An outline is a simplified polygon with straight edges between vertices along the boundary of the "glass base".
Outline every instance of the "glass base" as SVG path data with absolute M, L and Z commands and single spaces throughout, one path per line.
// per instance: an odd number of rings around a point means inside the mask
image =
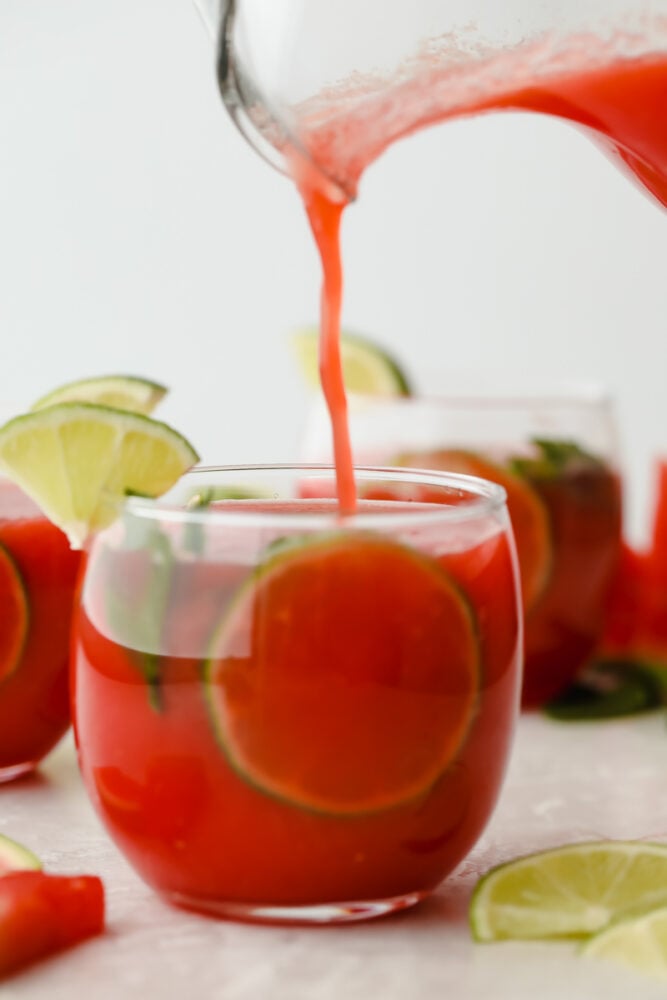
M 12 781 L 20 778 L 32 772 L 36 766 L 36 762 L 30 762 L 26 763 L 4 767 L 0 767 L 0 784 Z
M 425 890 L 404 895 L 378 900 L 303 905 L 276 905 L 272 904 L 224 902 L 203 898 L 192 897 L 179 893 L 162 893 L 163 898 L 175 905 L 224 919 L 261 924 L 308 926 L 322 926 L 357 922 L 385 916 L 413 907 L 429 895 Z

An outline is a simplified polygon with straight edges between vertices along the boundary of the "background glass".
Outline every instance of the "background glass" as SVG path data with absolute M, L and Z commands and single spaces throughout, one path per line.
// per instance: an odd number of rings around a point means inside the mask
M 544 703 L 563 689 L 592 654 L 602 629 L 605 604 L 619 554 L 621 534 L 621 488 L 617 464 L 618 448 L 612 403 L 605 394 L 593 388 L 527 393 L 468 391 L 460 386 L 448 395 L 384 400 L 351 398 L 350 426 L 355 460 L 473 473 L 500 482 L 507 489 L 521 568 L 525 618 L 526 657 L 522 701 L 529 706 Z M 316 405 L 309 416 L 303 454 L 307 460 L 326 460 L 330 453 L 328 421 L 323 406 Z

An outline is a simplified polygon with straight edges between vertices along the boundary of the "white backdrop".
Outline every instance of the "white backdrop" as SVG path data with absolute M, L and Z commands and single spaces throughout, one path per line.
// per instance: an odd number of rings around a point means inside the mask
M 0 394 L 28 401 L 62 381 L 89 374 L 126 370 L 168 382 L 174 391 L 162 414 L 190 436 L 208 461 L 257 461 L 294 457 L 308 400 L 286 346 L 288 332 L 317 316 L 319 270 L 300 206 L 290 183 L 266 166 L 242 141 L 220 105 L 214 80 L 212 50 L 189 0 L 1 0 L 0 22 Z M 383 339 L 412 369 L 496 371 L 499 379 L 527 371 L 539 379 L 594 379 L 615 391 L 628 484 L 629 524 L 637 536 L 645 511 L 652 455 L 667 450 L 667 217 L 625 180 L 585 138 L 564 124 L 528 116 L 502 116 L 452 124 L 401 143 L 370 170 L 344 227 L 347 280 L 345 323 Z

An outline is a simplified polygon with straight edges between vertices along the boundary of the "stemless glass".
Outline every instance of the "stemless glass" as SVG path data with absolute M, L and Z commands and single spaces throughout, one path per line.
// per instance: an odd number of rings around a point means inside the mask
M 67 538 L 14 483 L 0 475 L 0 783 L 19 777 L 33 769 L 61 739 L 70 724 L 69 693 L 69 644 L 72 610 L 81 554 L 71 550 Z M 3 401 L 1 420 L 22 410 Z
M 128 499 L 116 523 L 93 539 L 74 631 L 74 718 L 80 766 L 90 797 L 116 844 L 147 883 L 171 902 L 222 916 L 255 921 L 324 922 L 360 920 L 412 905 L 434 889 L 468 852 L 488 820 L 499 792 L 519 702 L 521 630 L 516 564 L 503 489 L 475 478 L 400 470 L 358 468 L 359 508 L 353 516 L 338 517 L 332 467 L 197 468 L 160 501 Z
M 524 706 L 542 705 L 564 689 L 590 657 L 601 634 L 605 606 L 621 547 L 621 488 L 617 465 L 618 450 L 613 409 L 609 396 L 594 387 L 518 394 L 469 389 L 463 384 L 446 395 L 377 400 L 352 397 L 350 417 L 352 445 L 356 461 L 473 473 L 504 485 L 518 549 L 525 620 L 525 660 L 522 698 Z M 308 420 L 303 452 L 307 460 L 326 460 L 330 453 L 330 428 L 323 406 L 315 405 Z

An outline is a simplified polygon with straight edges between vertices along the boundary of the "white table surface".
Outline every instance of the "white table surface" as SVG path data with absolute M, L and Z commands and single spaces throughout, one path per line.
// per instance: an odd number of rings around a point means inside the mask
M 473 945 L 466 924 L 467 901 L 477 876 L 493 864 L 521 853 L 570 841 L 611 837 L 667 840 L 667 719 L 660 713 L 646 718 L 593 724 L 564 725 L 531 715 L 521 718 L 509 774 L 491 825 L 468 859 L 433 898 L 416 909 L 384 920 L 338 928 L 288 929 L 240 925 L 205 918 L 175 909 L 157 899 L 130 869 L 105 834 L 83 792 L 70 739 L 63 743 L 34 777 L 0 788 L 0 830 L 34 848 L 51 872 L 100 874 L 106 884 L 109 929 L 104 936 L 36 965 L 0 985 L 0 999 L 99 1000 L 146 998 L 201 1000 L 437 1000 L 515 1000 L 665 998 L 667 986 L 604 963 L 580 958 L 573 943 Z

